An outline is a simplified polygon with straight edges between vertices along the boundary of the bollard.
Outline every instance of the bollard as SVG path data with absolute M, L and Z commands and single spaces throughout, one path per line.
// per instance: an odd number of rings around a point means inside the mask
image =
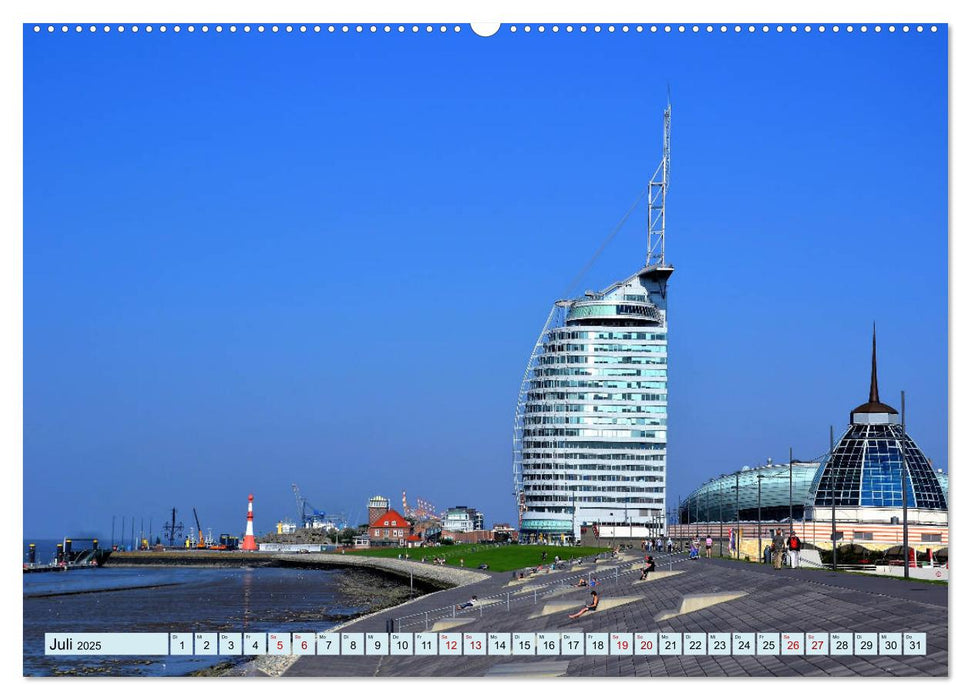
M 508 591 L 506 594 L 506 602 L 507 612 L 510 611 L 510 594 Z
M 395 630 L 394 618 L 387 618 L 386 621 L 386 633 L 393 633 Z
M 428 624 L 429 620 L 428 617 L 429 615 L 427 611 L 424 613 L 425 621 L 425 631 L 428 631 Z

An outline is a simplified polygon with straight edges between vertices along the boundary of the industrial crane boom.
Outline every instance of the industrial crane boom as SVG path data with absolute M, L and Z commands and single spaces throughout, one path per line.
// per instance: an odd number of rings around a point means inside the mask
M 193 512 L 198 531 L 198 541 L 196 547 L 199 548 L 205 548 L 206 545 L 202 528 L 195 507 L 193 507 Z

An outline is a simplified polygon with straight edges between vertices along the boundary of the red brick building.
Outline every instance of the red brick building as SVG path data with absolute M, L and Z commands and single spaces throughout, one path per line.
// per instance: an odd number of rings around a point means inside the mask
M 372 546 L 403 546 L 408 536 L 412 534 L 411 524 L 395 510 L 391 509 L 376 516 L 369 525 L 368 533 Z

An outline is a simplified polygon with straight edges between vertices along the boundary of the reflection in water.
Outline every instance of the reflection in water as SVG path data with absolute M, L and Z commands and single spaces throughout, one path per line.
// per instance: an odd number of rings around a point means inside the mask
M 248 568 L 243 571 L 242 577 L 243 597 L 242 631 L 246 632 L 248 626 L 250 613 L 251 613 L 250 602 L 251 589 L 253 584 L 253 570 Z

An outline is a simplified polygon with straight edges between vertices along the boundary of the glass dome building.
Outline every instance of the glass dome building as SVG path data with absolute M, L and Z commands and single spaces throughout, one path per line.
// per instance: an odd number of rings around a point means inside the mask
M 897 522 L 901 519 L 905 492 L 907 501 L 908 521 L 914 523 L 947 524 L 947 499 L 942 475 L 936 472 L 915 442 L 906 434 L 897 411 L 879 400 L 877 377 L 876 340 L 874 332 L 873 341 L 870 394 L 868 402 L 857 407 L 850 413 L 850 425 L 830 454 L 822 463 L 811 486 L 807 519 L 825 520 L 830 518 L 835 505 L 837 520 L 855 522 Z
M 790 469 L 788 463 L 778 464 L 769 464 L 755 468 L 745 467 L 736 472 L 711 479 L 681 501 L 679 507 L 678 521 L 682 524 L 705 522 L 763 521 L 767 522 L 788 520 L 790 503 Z M 819 461 L 805 462 L 792 460 L 792 515 L 794 520 L 802 520 L 814 477 L 820 465 Z

